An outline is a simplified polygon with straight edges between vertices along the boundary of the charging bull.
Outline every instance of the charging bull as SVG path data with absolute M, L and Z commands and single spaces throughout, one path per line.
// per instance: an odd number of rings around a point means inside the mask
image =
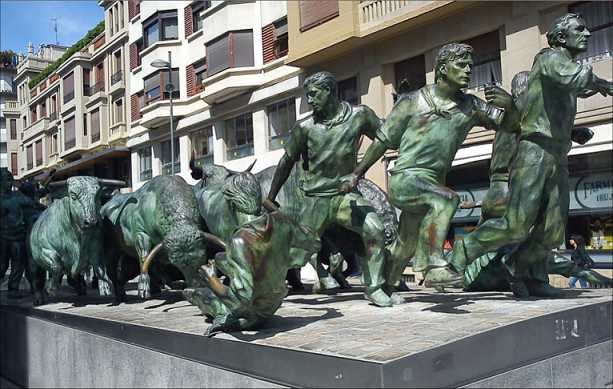
M 180 176 L 156 176 L 135 192 L 115 195 L 110 201 L 103 206 L 100 212 L 104 221 L 105 237 L 110 254 L 107 267 L 115 292 L 116 302 L 125 301 L 125 283 L 129 280 L 124 271 L 137 259 L 140 272 L 138 287 L 139 298 L 147 298 L 151 297 L 151 280 L 148 271 L 155 256 L 159 257 L 155 263 L 170 264 L 180 272 L 188 287 L 198 287 L 203 284 L 197 270 L 207 262 L 207 244 L 217 241 L 203 230 L 203 225 L 198 210 L 197 201 L 191 186 Z
M 34 290 L 34 304 L 44 304 L 48 295 L 55 295 L 64 274 L 67 274 L 72 284 L 77 285 L 79 294 L 85 294 L 84 283 L 76 281 L 81 278 L 81 274 L 92 266 L 99 280 L 99 294 L 110 295 L 110 283 L 105 271 L 104 260 L 103 236 L 99 216 L 103 184 L 118 184 L 120 181 L 98 179 L 94 177 L 76 176 L 63 181 L 49 183 L 50 188 L 65 188 L 66 196 L 56 200 L 40 215 L 32 227 L 28 240 L 32 261 L 32 267 Z M 45 289 L 45 271 L 49 272 L 50 278 Z

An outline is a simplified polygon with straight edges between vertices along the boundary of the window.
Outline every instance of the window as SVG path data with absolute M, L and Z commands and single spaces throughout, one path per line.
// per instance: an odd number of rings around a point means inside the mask
M 178 39 L 178 33 L 177 14 L 176 10 L 170 10 L 168 11 L 160 11 L 148 19 L 143 24 L 144 47 L 148 47 L 154 43 L 161 40 L 165 40 Z
M 58 149 L 57 147 L 58 137 L 57 133 L 53 133 L 50 148 L 51 152 L 50 155 L 52 155 L 56 154 Z
M 194 63 L 195 83 L 195 87 L 196 91 L 200 91 L 203 90 L 203 82 L 206 77 L 207 67 L 206 59 L 203 59 L 203 60 L 195 64 Z
M 90 83 L 90 70 L 88 69 L 83 69 L 83 95 L 86 96 L 91 96 L 92 93 Z
M 275 57 L 278 58 L 285 56 L 288 52 L 288 33 L 287 18 L 284 18 L 274 23 L 275 33 L 275 40 L 274 47 Z
M 31 144 L 26 147 L 27 168 L 27 170 L 29 170 L 33 168 L 33 145 Z
M 13 152 L 12 154 L 11 152 L 11 171 L 14 176 L 18 175 L 18 160 L 17 153 Z
M 203 28 L 203 24 L 204 18 L 200 15 L 202 12 L 210 7 L 210 0 L 204 1 L 197 1 L 192 4 L 192 33 L 198 31 Z
M 119 99 L 114 101 L 114 124 L 120 123 L 124 121 L 123 103 L 123 99 Z
M 191 134 L 192 154 L 195 159 L 195 164 L 200 167 L 207 165 L 212 165 L 214 160 L 214 138 L 212 128 L 210 126 Z
M 105 90 L 105 84 L 104 67 L 104 63 L 105 62 L 101 61 L 95 66 L 95 83 L 92 89 L 91 93 L 94 94 Z
M 35 105 L 30 108 L 31 110 L 31 122 L 32 124 L 36 122 L 38 119 L 37 114 L 37 110 Z
M 114 53 L 113 54 L 113 60 L 112 65 L 113 73 L 111 77 L 111 85 L 113 85 L 118 82 L 122 80 L 122 75 L 121 54 L 121 50 L 119 50 Z
M 42 165 L 43 161 L 42 148 L 42 139 L 41 139 L 35 142 L 36 166 L 38 166 Z
M 56 120 L 57 118 L 57 108 L 58 110 L 57 103 L 57 96 L 54 94 L 51 98 L 50 117 L 51 120 Z
M 226 158 L 228 161 L 248 156 L 254 154 L 253 141 L 253 132 L 252 113 L 247 113 L 240 116 L 225 121 L 225 129 L 227 149 Z
M 10 119 L 9 124 L 10 122 L 10 139 L 13 140 L 17 140 L 17 120 L 15 119 Z
M 141 182 L 146 181 L 152 178 L 152 163 L 151 148 L 147 147 L 142 149 L 138 150 L 139 164 L 139 177 Z
M 71 74 L 64 78 L 63 79 L 63 100 L 64 104 L 65 104 L 70 101 L 74 98 L 74 73 L 71 73 Z
M 272 150 L 283 148 L 290 132 L 296 120 L 296 112 L 295 99 L 293 98 L 281 102 L 269 105 L 266 110 L 268 119 L 269 141 L 269 149 Z
M 613 3 L 609 1 L 592 1 L 575 4 L 570 6 L 568 11 L 582 15 L 592 36 L 588 39 L 588 50 L 577 57 L 578 60 L 585 60 L 589 58 L 599 59 L 600 58 L 610 58 L 613 54 Z
M 351 77 L 351 78 L 338 82 L 337 87 L 337 95 L 339 100 L 348 102 L 352 105 L 355 105 L 359 104 L 360 98 L 359 100 L 357 77 Z
M 405 92 L 417 90 L 426 85 L 425 58 L 423 54 L 418 56 L 401 61 L 394 64 L 395 80 L 395 86 L 396 92 L 399 92 L 400 83 L 405 80 L 408 84 L 408 90 L 403 91 Z
M 499 32 L 498 30 L 484 34 L 463 42 L 473 47 L 473 62 L 472 73 L 469 87 L 470 89 L 482 87 L 488 84 L 493 84 L 500 85 L 502 81 L 502 76 L 500 56 L 499 37 Z
M 161 155 L 162 171 L 162 175 L 170 175 L 172 171 L 171 154 L 171 147 L 170 140 L 166 140 L 161 143 Z M 180 144 L 178 138 L 174 138 L 174 173 L 180 173 Z
M 69 119 L 64 122 L 64 150 L 68 150 L 76 146 L 75 127 L 75 116 Z
M 23 125 L 22 129 L 24 129 L 24 131 L 27 127 L 27 118 L 25 115 L 22 119 L 22 123 Z M 23 138 L 23 133 L 22 136 Z
M 339 0 L 320 0 L 316 1 L 308 0 L 299 0 L 300 26 L 300 32 L 304 31 L 323 23 L 339 15 Z
M 83 135 L 86 136 L 87 136 L 88 132 L 88 125 L 87 114 L 83 114 Z
M 99 109 L 95 109 L 97 110 L 91 112 L 91 139 L 92 143 L 96 142 L 100 140 L 100 113 Z
M 47 117 L 47 113 L 46 104 L 44 100 L 40 105 L 40 114 L 41 118 Z
M 166 86 L 168 83 L 168 71 L 164 69 L 155 72 L 146 78 L 144 80 L 145 102 L 145 106 L 160 99 L 166 99 L 170 97 L 170 93 L 166 91 Z M 171 82 L 174 87 L 172 94 L 172 98 L 179 98 L 180 94 L 179 73 L 178 69 L 172 69 L 171 74 Z
M 251 30 L 230 32 L 206 44 L 206 54 L 208 65 L 208 75 L 210 76 L 220 72 L 228 68 L 239 67 L 254 66 L 253 34 Z

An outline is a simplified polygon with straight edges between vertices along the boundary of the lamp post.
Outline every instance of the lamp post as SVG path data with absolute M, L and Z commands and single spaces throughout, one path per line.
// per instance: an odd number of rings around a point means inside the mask
M 162 69 L 167 67 L 168 71 L 168 82 L 165 86 L 165 90 L 169 92 L 170 106 L 170 135 L 171 157 L 171 175 L 174 175 L 174 140 L 173 117 L 173 96 L 174 86 L 172 82 L 171 51 L 168 51 L 168 61 L 157 59 L 151 62 L 151 66 Z

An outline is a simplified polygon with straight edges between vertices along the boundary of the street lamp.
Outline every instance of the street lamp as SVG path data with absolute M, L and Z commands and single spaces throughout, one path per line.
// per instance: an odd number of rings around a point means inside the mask
M 174 85 L 172 84 L 171 51 L 168 51 L 168 61 L 157 59 L 151 62 L 151 66 L 162 69 L 167 67 L 168 71 L 168 82 L 165 86 L 165 90 L 169 92 L 170 106 L 170 134 L 171 156 L 171 175 L 174 175 L 174 140 L 173 117 L 173 101 L 172 97 L 174 89 Z

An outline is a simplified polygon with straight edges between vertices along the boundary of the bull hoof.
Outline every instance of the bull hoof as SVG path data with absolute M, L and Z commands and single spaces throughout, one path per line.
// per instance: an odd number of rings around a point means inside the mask
M 33 304 L 34 306 L 38 306 L 46 304 L 46 298 L 43 293 L 39 292 L 35 292 L 34 295 L 33 300 Z
M 333 289 L 339 288 L 340 286 L 336 280 L 331 276 L 327 276 L 323 278 L 322 278 L 317 282 L 314 284 L 313 288 L 313 292 L 315 293 L 322 292 Z
M 393 305 L 393 301 L 382 289 L 378 289 L 371 293 L 365 294 L 366 299 L 375 305 L 381 307 L 390 307 Z

